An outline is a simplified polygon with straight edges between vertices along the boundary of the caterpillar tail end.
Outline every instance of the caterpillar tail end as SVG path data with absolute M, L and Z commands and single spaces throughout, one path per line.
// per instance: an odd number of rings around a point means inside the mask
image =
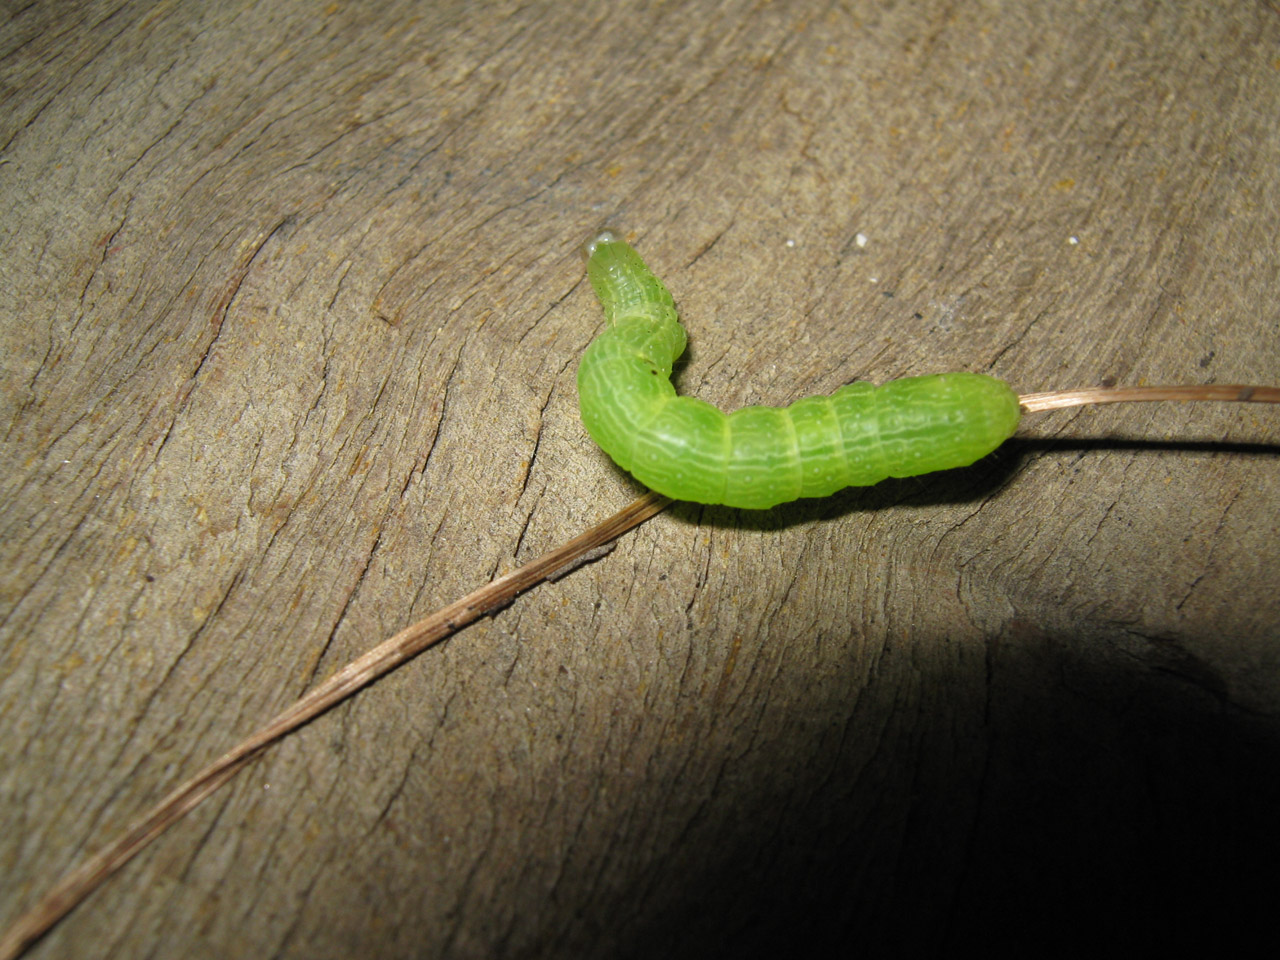
M 589 261 L 599 246 L 606 244 L 620 243 L 623 239 L 618 232 L 606 226 L 594 234 L 583 243 L 579 249 L 584 260 Z

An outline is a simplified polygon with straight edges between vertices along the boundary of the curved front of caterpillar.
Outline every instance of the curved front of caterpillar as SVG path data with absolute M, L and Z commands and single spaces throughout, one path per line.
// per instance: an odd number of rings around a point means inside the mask
M 749 406 L 728 415 L 700 399 L 677 396 L 669 376 L 687 341 L 669 293 L 628 244 L 606 229 L 584 245 L 589 278 L 604 308 L 608 327 L 587 348 L 577 374 L 582 419 L 590 435 L 616 463 L 651 488 L 676 499 L 761 509 L 802 497 L 824 497 L 847 486 L 874 484 L 888 477 L 906 477 L 970 464 L 993 451 L 1014 432 L 1021 415 L 1017 395 L 1001 380 L 973 373 L 952 373 L 899 379 L 877 387 L 861 382 L 842 387 L 829 396 L 806 397 L 786 407 Z

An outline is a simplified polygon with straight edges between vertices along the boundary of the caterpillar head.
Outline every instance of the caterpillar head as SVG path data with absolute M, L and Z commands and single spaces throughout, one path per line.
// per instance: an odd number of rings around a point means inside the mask
M 581 245 L 580 250 L 584 260 L 590 260 L 600 245 L 617 243 L 622 242 L 622 236 L 612 229 L 605 227 L 590 237 Z

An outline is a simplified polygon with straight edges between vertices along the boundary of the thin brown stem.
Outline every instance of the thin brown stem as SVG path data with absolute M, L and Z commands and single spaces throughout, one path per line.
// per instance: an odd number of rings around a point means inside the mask
M 1203 401 L 1280 403 L 1280 388 L 1264 386 L 1228 385 L 1193 385 L 1189 386 L 1165 386 L 1099 387 L 1025 394 L 1020 395 L 1019 401 L 1025 411 L 1031 412 L 1085 405 L 1124 402 L 1179 401 Z
M 112 842 L 72 870 L 0 938 L 0 960 L 16 958 L 112 874 L 273 743 L 465 625 L 510 602 L 514 597 L 662 511 L 672 500 L 651 491 L 589 530 L 402 630 L 335 673 L 236 746 L 168 794 Z
M 573 564 L 665 509 L 673 501 L 657 493 L 648 493 L 589 530 L 506 575 L 495 580 L 390 637 L 338 671 L 239 744 L 169 793 L 116 839 L 66 875 L 0 938 L 0 960 L 13 960 L 154 839 L 230 779 L 273 743 L 432 645 Z M 1019 399 L 1024 410 L 1031 412 L 1090 404 L 1164 400 L 1280 403 L 1280 388 L 1257 386 L 1098 387 L 1023 395 Z

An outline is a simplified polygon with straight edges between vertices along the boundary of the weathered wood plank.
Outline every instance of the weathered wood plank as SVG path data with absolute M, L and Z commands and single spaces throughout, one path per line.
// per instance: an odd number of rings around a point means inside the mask
M 1280 18 L 1268 3 L 992 3 L 312 4 L 31 3 L 0 25 L 0 531 L 0 922 L 9 922 L 61 873 L 174 783 L 376 640 L 612 512 L 638 489 L 584 436 L 572 373 L 600 320 L 574 248 L 602 222 L 621 227 L 676 294 L 692 338 L 680 388 L 726 406 L 789 400 L 848 381 L 954 369 L 989 371 L 1028 391 L 1103 382 L 1280 382 L 1280 60 Z M 772 950 L 801 928 L 833 949 L 919 953 L 970 942 L 1029 944 L 1053 923 L 1067 942 L 1245 931 L 1267 905 L 1243 874 L 1279 853 L 1274 777 L 1280 734 L 1280 599 L 1276 588 L 1280 425 L 1270 409 L 1105 407 L 1029 419 L 1023 438 L 975 468 L 753 513 L 681 504 L 631 535 L 609 556 L 523 598 L 287 740 L 122 872 L 32 951 L 34 956 L 699 956 Z

